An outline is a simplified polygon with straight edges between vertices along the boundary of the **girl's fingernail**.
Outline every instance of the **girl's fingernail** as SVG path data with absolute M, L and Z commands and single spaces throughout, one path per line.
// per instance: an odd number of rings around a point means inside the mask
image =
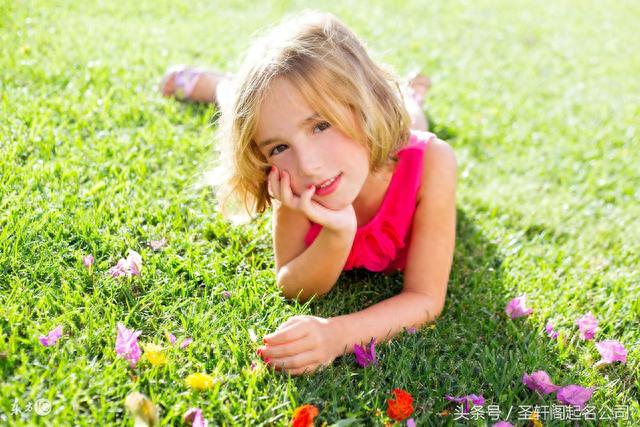
M 256 354 L 260 356 L 262 356 L 262 350 L 263 349 L 259 348 L 256 350 Z
M 314 186 L 313 184 L 309 184 L 307 187 L 307 189 L 311 189 L 315 187 Z
M 264 337 L 263 339 L 263 343 L 266 344 L 267 344 L 267 341 Z
M 265 358 L 264 361 L 266 364 L 269 364 L 271 360 L 270 358 Z

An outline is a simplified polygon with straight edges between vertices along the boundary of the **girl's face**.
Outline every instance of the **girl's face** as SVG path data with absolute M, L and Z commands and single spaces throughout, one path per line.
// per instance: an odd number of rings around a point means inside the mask
M 310 107 L 296 88 L 284 78 L 277 78 L 272 84 L 260 109 L 255 141 L 270 165 L 275 165 L 280 171 L 287 171 L 290 177 L 292 192 L 298 196 L 311 184 L 316 185 L 316 192 L 312 199 L 330 209 L 341 209 L 353 203 L 360 192 L 369 174 L 369 157 L 366 148 L 333 127 Z M 334 182 L 324 189 L 319 187 L 323 184 L 328 184 L 335 178 Z

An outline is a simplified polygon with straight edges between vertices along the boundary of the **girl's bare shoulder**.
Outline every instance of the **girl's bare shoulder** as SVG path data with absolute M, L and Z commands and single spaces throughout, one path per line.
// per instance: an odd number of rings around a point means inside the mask
M 423 171 L 420 191 L 418 195 L 418 204 L 423 197 L 428 198 L 430 189 L 455 186 L 457 169 L 457 162 L 454 151 L 450 145 L 446 142 L 436 138 L 430 142 L 424 151 L 423 166 Z

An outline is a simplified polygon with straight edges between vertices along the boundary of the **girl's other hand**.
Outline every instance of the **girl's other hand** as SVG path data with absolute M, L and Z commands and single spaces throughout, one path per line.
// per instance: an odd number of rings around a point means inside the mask
M 263 340 L 265 345 L 259 348 L 257 352 L 270 367 L 294 375 L 313 372 L 331 364 L 335 358 L 345 353 L 342 342 L 338 322 L 335 318 L 326 318 L 304 315 L 298 315 L 290 318 L 282 324 L 272 333 L 265 336 Z
M 272 196 L 285 206 L 291 209 L 301 211 L 310 220 L 321 225 L 327 229 L 339 233 L 345 232 L 350 233 L 356 232 L 357 226 L 357 221 L 354 208 L 351 204 L 340 210 L 335 210 L 327 208 L 312 199 L 315 192 L 316 187 L 311 185 L 299 196 L 293 193 L 291 187 L 289 174 L 285 171 L 279 171 L 274 165 L 269 174 L 268 179 L 269 191 Z

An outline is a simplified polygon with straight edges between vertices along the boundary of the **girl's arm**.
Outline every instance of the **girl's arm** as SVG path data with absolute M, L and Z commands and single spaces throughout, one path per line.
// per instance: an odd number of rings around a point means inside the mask
M 337 281 L 350 251 L 357 228 L 357 222 L 353 206 L 349 205 L 340 210 L 329 210 L 311 199 L 316 188 L 312 186 L 299 195 L 293 194 L 290 185 L 290 179 L 287 171 L 279 171 L 274 167 L 269 176 L 269 189 L 274 198 L 273 234 L 276 263 L 276 281 L 286 298 L 297 298 L 304 301 L 315 295 L 322 295 L 328 292 Z M 322 225 L 322 230 L 311 245 L 305 249 L 304 238 L 309 228 L 310 220 Z
M 285 297 L 289 299 L 296 298 L 304 302 L 315 294 L 320 296 L 328 292 L 336 282 L 348 257 L 356 230 L 356 224 L 347 228 L 336 230 L 324 227 L 311 245 L 306 249 L 304 239 L 311 223 L 301 211 L 291 209 L 281 204 L 274 204 L 273 225 L 273 238 L 276 266 L 276 280 Z
M 374 336 L 378 343 L 389 339 L 407 327 L 418 327 L 437 318 L 444 307 L 448 280 L 452 263 L 455 241 L 456 212 L 455 199 L 456 175 L 456 160 L 452 149 L 446 143 L 439 141 L 430 144 L 425 152 L 422 183 L 411 233 L 410 246 L 404 276 L 404 285 L 401 293 L 361 311 L 331 319 L 349 347 L 353 344 L 367 343 Z

